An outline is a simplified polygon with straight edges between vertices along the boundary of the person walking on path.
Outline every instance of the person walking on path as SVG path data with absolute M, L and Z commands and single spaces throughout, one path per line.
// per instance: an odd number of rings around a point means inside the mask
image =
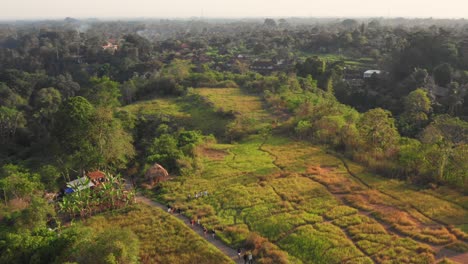
M 206 227 L 203 227 L 204 236 L 206 237 L 207 233 L 207 231 L 208 231 Z
M 248 260 L 248 258 L 247 254 L 244 254 L 243 258 L 244 260 L 244 264 L 247 264 Z
M 238 258 L 241 259 L 241 248 L 238 248 L 237 251 Z
M 211 231 L 212 237 L 214 240 L 215 236 L 215 230 L 213 229 Z
M 253 257 L 251 252 L 249 252 L 248 255 L 248 262 L 249 264 L 253 264 Z

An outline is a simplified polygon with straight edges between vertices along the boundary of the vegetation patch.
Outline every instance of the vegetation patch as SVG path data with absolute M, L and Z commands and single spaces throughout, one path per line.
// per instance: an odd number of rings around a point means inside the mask
M 116 228 L 125 228 L 132 231 L 138 238 L 139 242 L 139 258 L 142 263 L 231 263 L 233 262 L 217 249 L 187 227 L 184 223 L 159 209 L 152 208 L 148 206 L 140 204 L 113 214 L 107 214 L 100 216 L 91 218 L 82 224 L 95 230 L 112 230 Z

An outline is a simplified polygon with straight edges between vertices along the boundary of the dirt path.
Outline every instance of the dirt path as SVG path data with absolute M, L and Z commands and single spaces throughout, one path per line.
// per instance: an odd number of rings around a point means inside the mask
M 171 213 L 172 216 L 177 218 L 183 222 L 187 226 L 197 233 L 201 237 L 203 238 L 217 248 L 234 262 L 240 264 L 245 262 L 241 259 L 238 259 L 237 252 L 236 250 L 226 245 L 219 240 L 215 237 L 214 239 L 210 233 L 205 236 L 203 229 L 200 225 L 195 224 L 194 226 L 191 226 L 190 219 L 184 215 L 176 213 Z M 168 214 L 167 210 L 167 206 L 160 203 L 152 200 L 137 193 L 135 200 L 137 202 L 146 204 L 150 206 L 159 208 Z M 126 189 L 130 190 L 134 189 L 130 179 L 126 179 Z
M 190 223 L 190 219 L 181 214 L 171 214 L 172 216 L 177 218 L 181 220 L 190 228 L 194 231 L 201 237 L 213 245 L 230 258 L 236 263 L 244 263 L 244 261 L 238 259 L 237 252 L 236 250 L 229 247 L 224 244 L 219 240 L 215 238 L 212 238 L 211 234 L 205 235 L 201 226 L 197 225 L 191 226 Z M 167 213 L 167 206 L 149 199 L 145 197 L 141 196 L 136 197 L 137 202 L 143 203 L 151 206 L 159 208 Z

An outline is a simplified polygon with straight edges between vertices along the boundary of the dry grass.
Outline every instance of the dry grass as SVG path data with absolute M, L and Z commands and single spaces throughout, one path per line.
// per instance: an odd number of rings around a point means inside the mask
M 202 216 L 207 225 L 225 230 L 218 235 L 225 241 L 235 247 L 244 243 L 250 232 L 256 232 L 261 236 L 253 240 L 261 244 L 265 241 L 275 241 L 280 248 L 276 256 L 282 260 L 282 249 L 304 262 L 323 263 L 371 263 L 370 259 L 362 253 L 369 254 L 376 263 L 434 263 L 434 251 L 411 238 L 429 242 L 450 243 L 454 238 L 447 229 L 437 227 L 425 214 L 459 225 L 468 211 L 434 195 L 415 191 L 403 183 L 382 178 L 368 172 L 360 165 L 350 162 L 349 169 L 373 188 L 369 189 L 349 174 L 340 159 L 328 154 L 317 146 L 272 135 L 266 140 L 261 136 L 250 136 L 236 144 L 215 144 L 196 150 L 200 157 L 198 171 L 192 175 L 162 184 L 162 192 L 157 194 L 157 198 L 172 203 L 185 210 L 188 216 Z M 194 89 L 212 107 L 211 112 L 230 112 L 235 118 L 219 125 L 202 111 L 196 112 L 191 108 L 179 108 L 194 117 L 209 119 L 207 126 L 235 125 L 253 132 L 270 125 L 274 119 L 262 109 L 262 101 L 257 97 L 243 94 L 239 89 L 211 89 Z M 211 194 L 203 199 L 187 200 L 187 195 L 206 190 Z M 392 225 L 403 237 L 388 233 Z M 373 216 L 388 224 L 381 225 Z M 418 213 L 412 206 L 421 210 L 423 214 Z M 273 261 L 268 256 L 264 261 Z M 460 203 L 464 199 L 453 199 Z M 174 112 L 178 109 L 166 108 Z M 453 215 L 456 220 L 448 220 Z M 395 199 L 390 196 L 400 197 Z
M 83 225 L 91 227 L 97 230 L 101 230 L 113 228 L 127 228 L 131 230 L 138 236 L 140 243 L 140 251 L 139 255 L 141 263 L 232 263 L 232 261 L 213 246 L 200 237 L 183 223 L 179 220 L 165 213 L 161 210 L 140 204 L 121 210 L 88 219 Z

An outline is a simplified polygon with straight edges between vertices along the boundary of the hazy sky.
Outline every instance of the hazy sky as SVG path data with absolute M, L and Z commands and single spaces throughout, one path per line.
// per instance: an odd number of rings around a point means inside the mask
M 0 20 L 16 18 L 56 18 L 75 17 L 79 18 L 92 17 L 114 18 L 119 17 L 166 17 L 170 18 L 181 17 L 198 17 L 202 15 L 206 17 L 287 17 L 300 16 L 339 17 L 380 16 L 385 17 L 389 16 L 420 17 L 468 18 L 468 0 L 337 0 L 207 0 L 0 0 Z

